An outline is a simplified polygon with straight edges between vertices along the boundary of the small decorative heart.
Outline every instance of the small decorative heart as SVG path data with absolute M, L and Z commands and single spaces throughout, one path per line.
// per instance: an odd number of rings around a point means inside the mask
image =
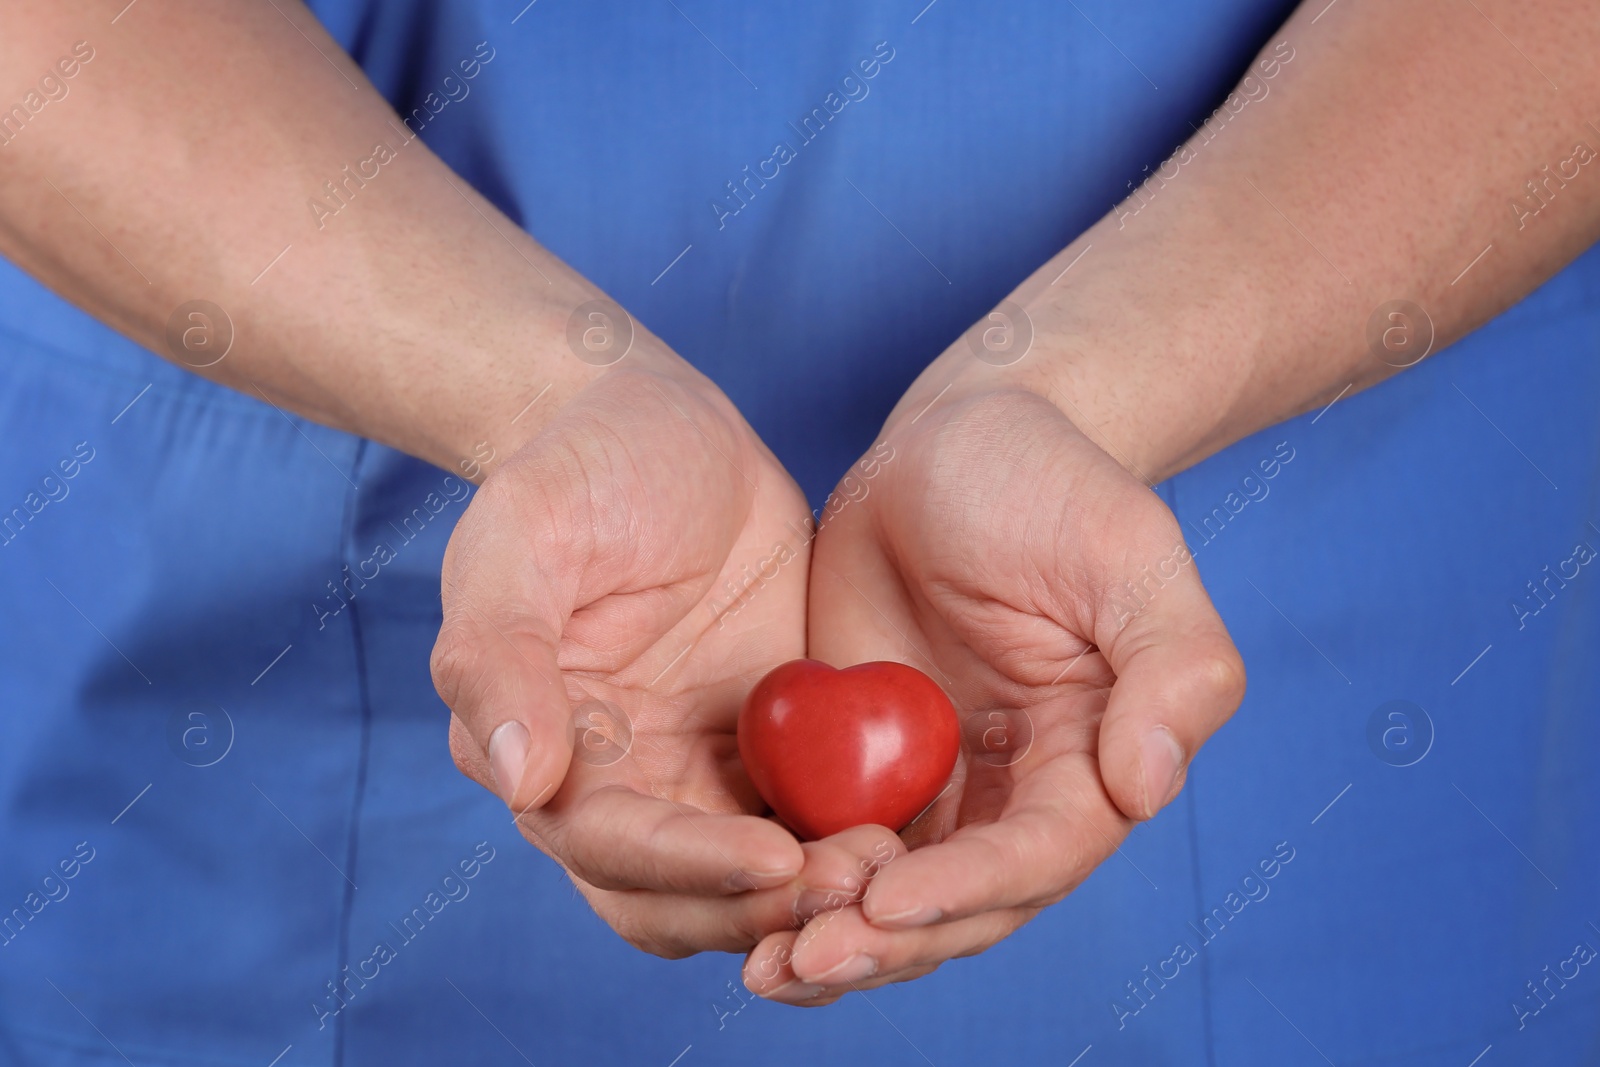
M 783 821 L 804 839 L 816 840 L 860 824 L 880 824 L 898 832 L 927 807 L 945 787 L 959 754 L 960 728 L 953 705 L 934 680 L 910 666 L 894 662 L 871 662 L 839 670 L 818 661 L 801 659 L 788 662 L 769 672 L 748 695 L 737 722 L 739 756 L 759 793 Z

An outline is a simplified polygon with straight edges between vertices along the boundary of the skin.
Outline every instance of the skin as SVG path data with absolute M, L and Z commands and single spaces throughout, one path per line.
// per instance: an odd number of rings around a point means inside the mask
M 203 297 L 227 309 L 236 337 L 225 358 L 195 372 L 315 421 L 378 440 L 483 484 L 451 540 L 442 578 L 444 624 L 433 660 L 436 685 L 451 708 L 450 747 L 461 770 L 508 801 L 524 834 L 565 868 L 599 913 L 630 942 L 663 955 L 746 949 L 790 923 L 809 877 L 832 878 L 833 849 L 802 846 L 766 818 L 733 754 L 737 701 L 767 669 L 802 654 L 809 543 L 787 532 L 812 521 L 801 493 L 721 392 L 637 322 L 631 348 L 611 367 L 578 358 L 566 335 L 575 308 L 605 295 L 535 242 L 439 162 L 400 120 L 304 8 L 289 2 L 186 6 L 143 0 L 110 24 L 125 4 L 15 3 L 0 13 L 0 70 L 45 73 L 81 39 L 96 53 L 0 152 L 0 251 L 74 303 L 166 358 L 188 365 L 166 342 L 168 318 L 181 303 Z M 573 705 L 608 700 L 633 721 L 628 758 L 604 767 L 573 758 Z M 307 200 L 382 140 L 396 156 L 320 229 Z M 795 556 L 735 612 L 724 586 L 760 565 L 786 536 Z
M 908 979 L 992 944 L 1082 881 L 1126 833 L 1176 795 L 1193 754 L 1239 703 L 1244 672 L 1190 564 L 1130 616 L 1117 591 L 1174 556 L 1177 524 L 1147 487 L 1250 433 L 1393 374 L 1367 350 L 1367 321 L 1378 304 L 1403 296 L 1427 309 L 1439 348 L 1516 301 L 1600 236 L 1600 171 L 1588 166 L 1521 224 L 1509 202 L 1581 140 L 1600 148 L 1599 27 L 1583 3 L 1311 3 L 1280 31 L 1294 53 L 1219 134 L 1199 134 L 1174 177 L 1103 219 L 1011 294 L 1035 332 L 1027 357 L 997 368 L 958 341 L 914 383 L 882 431 L 896 458 L 834 508 L 813 544 L 788 532 L 809 518 L 796 487 L 719 390 L 639 324 L 628 356 L 608 369 L 577 358 L 565 339 L 572 310 L 604 295 L 519 230 L 414 140 L 321 229 L 305 201 L 380 140 L 402 144 L 396 117 L 303 8 L 288 1 L 184 9 L 149 1 L 61 6 L 28 0 L 0 13 L 0 70 L 45 72 L 76 40 L 91 39 L 98 54 L 1 154 L 0 251 L 85 310 L 168 358 L 166 324 L 175 306 L 202 296 L 227 308 L 237 335 L 228 357 L 197 372 L 314 420 L 378 440 L 483 483 L 447 552 L 435 680 L 453 715 L 449 740 L 459 767 L 507 801 L 525 835 L 565 867 L 597 911 L 633 944 L 664 955 L 747 949 L 746 984 L 783 1002 L 825 1004 L 852 989 Z M 998 705 L 1027 711 L 1037 735 L 1026 757 L 1008 767 L 967 760 L 952 791 L 903 836 L 866 826 L 805 846 L 765 818 L 731 754 L 736 702 L 767 669 L 803 652 L 839 664 L 894 657 L 929 671 L 965 712 Z M 574 757 L 573 704 L 615 704 L 631 722 L 632 747 L 613 764 Z M 724 583 L 758 567 L 786 539 L 795 556 L 728 614 Z M 1176 762 L 1154 762 L 1152 736 L 1177 742 Z
M 1537 215 L 1524 183 L 1574 156 L 1575 141 L 1600 150 L 1600 73 L 1587 58 L 1600 40 L 1592 9 L 1580 3 L 1379 5 L 1316 0 L 1299 10 L 1260 55 L 1266 63 L 1286 40 L 1294 57 L 1239 91 L 1255 97 L 1218 133 L 1198 134 L 1160 187 L 1153 182 L 1040 268 L 1010 296 L 1036 331 L 1029 355 L 1003 368 L 978 360 L 963 337 L 914 383 L 882 431 L 905 460 L 887 467 L 867 496 L 822 529 L 815 544 L 809 620 L 812 655 L 835 663 L 898 657 L 940 678 L 961 708 L 1023 707 L 1036 734 L 1027 757 L 1004 769 L 969 760 L 966 780 L 905 836 L 919 848 L 878 871 L 861 898 L 766 939 L 748 958 L 744 978 L 754 990 L 790 1003 L 825 1005 L 846 992 L 922 976 L 946 960 L 984 950 L 1080 883 L 1132 829 L 1171 797 L 1142 763 L 1150 731 L 1167 728 L 1182 746 L 1178 785 L 1197 748 L 1238 706 L 1244 674 L 1190 564 L 1128 620 L 1120 590 L 1171 560 L 1180 535 L 1169 511 L 1144 488 L 1267 426 L 1381 381 L 1413 356 L 1377 359 L 1367 344 L 1367 320 L 1388 299 L 1412 299 L 1432 318 L 1435 351 L 1512 305 L 1600 237 L 1600 159 L 1546 193 Z

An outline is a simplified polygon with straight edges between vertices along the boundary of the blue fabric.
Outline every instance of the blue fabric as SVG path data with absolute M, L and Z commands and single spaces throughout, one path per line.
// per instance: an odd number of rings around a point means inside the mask
M 1486 329 L 1387 384 L 1248 439 L 1163 486 L 1252 674 L 1246 703 L 1195 764 L 1187 791 L 1074 894 L 999 947 L 917 982 L 808 1013 L 752 1000 L 728 955 L 665 963 L 626 948 L 515 830 L 501 805 L 452 769 L 426 659 L 438 624 L 438 563 L 467 488 L 436 469 L 210 385 L 161 362 L 0 263 L 1 515 L 25 511 L 1 537 L 0 920 L 0 1063 L 66 1065 L 140 1064 L 657 1063 L 1439 1064 L 1574 1063 L 1600 1058 L 1600 977 L 1577 947 L 1600 947 L 1597 854 L 1596 581 L 1590 565 L 1531 592 L 1583 543 L 1600 548 L 1595 491 L 1600 462 L 1600 255 L 1591 252 Z M 660 5 L 323 0 L 315 8 L 405 115 L 486 41 L 494 56 L 422 132 L 446 161 L 720 383 L 819 504 L 917 371 L 1033 268 L 1104 212 L 1213 108 L 1291 7 L 1262 0 L 1204 5 L 879 3 Z M 796 156 L 740 204 L 727 193 L 782 140 Z M 846 89 L 855 98 L 808 144 L 789 125 Z M 382 541 L 395 552 L 374 578 L 343 584 Z M 840 80 L 878 55 L 865 95 Z M 375 976 L 330 1000 L 343 968 Z

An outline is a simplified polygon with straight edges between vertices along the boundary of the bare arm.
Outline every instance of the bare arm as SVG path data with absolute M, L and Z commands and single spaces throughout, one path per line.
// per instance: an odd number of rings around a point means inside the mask
M 788 832 L 764 818 L 731 752 L 734 717 L 748 679 L 804 652 L 805 553 L 727 626 L 725 592 L 807 508 L 797 488 L 719 390 L 640 328 L 623 363 L 607 373 L 619 334 L 568 343 L 573 311 L 602 295 L 465 186 L 404 125 L 301 5 L 288 0 L 187 3 L 111 0 L 83 6 L 14 0 L 0 19 L 0 99 L 25 101 L 0 147 L 0 250 L 81 307 L 158 352 L 215 380 L 485 482 L 452 535 L 443 573 L 443 626 L 433 659 L 435 684 L 452 711 L 451 747 L 462 770 L 506 800 L 525 836 L 560 861 L 600 915 L 637 946 L 664 954 L 743 949 L 791 922 L 805 853 Z M 208 330 L 179 316 L 177 343 L 168 336 L 174 310 L 200 298 L 225 308 L 237 335 L 225 359 L 210 342 L 186 347 L 182 329 Z M 494 73 L 491 42 L 462 57 L 441 95 Z M 581 318 L 579 328 L 605 334 L 607 323 Z
M 1369 345 L 1369 321 L 1389 301 L 1410 300 L 1432 320 L 1434 352 L 1516 302 L 1600 237 L 1600 65 L 1600 21 L 1590 3 L 1554 0 L 1518 7 L 1499 0 L 1417 0 L 1405 3 L 1312 0 L 1269 43 L 1234 96 L 1139 191 L 1032 276 L 1011 297 L 1030 317 L 1037 335 L 1031 355 L 1001 370 L 973 359 L 964 340 L 934 364 L 897 410 L 915 413 L 953 378 L 972 391 L 1011 381 L 1038 391 L 1146 482 L 1166 477 L 1258 429 L 1371 385 L 1417 357 L 1426 325 L 1416 315 L 1377 318 L 1392 330 L 1385 362 Z
M 188 5 L 113 0 L 67 5 L 30 1 L 8 4 L 0 23 L 0 146 L 0 251 L 77 305 L 149 348 L 210 378 L 336 427 L 368 436 L 479 480 L 484 455 L 507 456 L 599 370 L 574 356 L 565 339 L 572 310 L 602 295 L 452 174 L 391 109 L 306 9 L 294 0 Z M 492 43 L 461 55 L 439 97 L 494 75 Z M 222 307 L 233 325 L 233 343 L 224 360 L 204 367 L 226 340 L 226 325 L 173 312 L 196 299 Z M 629 362 L 692 374 L 654 339 L 640 333 Z
M 826 1003 L 853 989 L 918 977 L 948 959 L 983 950 L 1077 886 L 1131 829 L 1175 798 L 1197 751 L 1241 702 L 1243 665 L 1203 588 L 1174 515 L 1139 482 L 1163 478 L 1261 427 L 1380 379 L 1416 357 L 1420 321 L 1378 323 L 1397 332 L 1376 358 L 1366 336 L 1376 308 L 1407 298 L 1431 315 L 1439 347 L 1508 306 L 1586 247 L 1600 230 L 1599 79 L 1592 58 L 1600 31 L 1592 5 L 1552 0 L 1515 9 L 1496 0 L 1390 3 L 1313 0 L 1270 42 L 1237 95 L 1151 183 L 1029 279 L 1000 311 L 950 348 L 918 381 L 884 428 L 897 459 L 873 480 L 871 494 L 831 517 L 816 537 L 810 594 L 810 654 L 837 663 L 902 656 L 932 669 L 963 709 L 983 709 L 1004 744 L 968 754 L 963 777 L 909 830 L 924 844 L 875 873 L 864 900 L 763 939 L 745 967 L 751 988 L 790 1002 Z M 1036 335 L 1029 353 L 1016 342 L 1031 320 Z

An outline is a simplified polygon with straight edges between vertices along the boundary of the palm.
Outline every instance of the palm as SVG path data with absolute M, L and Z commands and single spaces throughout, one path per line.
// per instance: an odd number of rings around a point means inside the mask
M 1115 675 L 1096 646 L 1094 604 L 1078 578 L 1133 564 L 1133 552 L 1109 560 L 1094 535 L 1144 490 L 1087 440 L 1069 432 L 1060 416 L 1024 401 L 1021 412 L 974 409 L 929 418 L 895 448 L 899 464 L 891 464 L 859 506 L 847 506 L 819 533 L 811 595 L 812 654 L 837 663 L 888 657 L 917 665 L 944 685 L 963 718 L 963 754 L 952 787 L 902 835 L 913 844 L 943 840 L 968 825 L 995 822 L 1011 805 L 1068 799 L 1102 827 L 1128 828 L 1099 781 L 1097 731 Z M 1030 442 L 1020 455 L 1009 447 L 1018 439 Z M 1039 432 L 1019 428 L 1023 419 Z
M 746 973 L 796 979 L 808 1003 L 824 1003 L 859 985 L 849 975 L 852 961 L 873 960 L 868 986 L 914 978 L 953 956 L 979 952 L 1070 891 L 1116 848 L 1136 818 L 1146 818 L 1168 800 L 1194 750 L 1236 705 L 1243 685 L 1235 654 L 1191 567 L 1174 519 L 1161 502 L 1038 395 L 1002 389 L 945 403 L 885 432 L 897 456 L 853 503 L 837 505 L 815 541 L 808 633 L 813 656 L 838 665 L 879 658 L 911 662 L 941 682 L 964 719 L 963 753 L 948 789 L 902 836 L 914 850 L 877 870 L 861 903 L 813 919 L 800 935 L 774 933 L 753 952 Z M 1136 610 L 1129 607 L 1124 584 L 1176 559 L 1178 564 Z M 1168 747 L 1171 782 L 1146 774 L 1151 738 Z
M 544 813 L 558 817 L 570 801 L 604 785 L 622 785 L 709 812 L 759 812 L 762 807 L 736 759 L 735 726 L 740 701 L 757 679 L 777 664 L 803 654 L 807 547 L 784 523 L 803 531 L 807 508 L 796 486 L 757 442 L 716 441 L 690 419 L 708 420 L 705 412 L 690 413 L 682 398 L 664 398 L 649 432 L 626 442 L 608 439 L 604 469 L 628 473 L 605 484 L 585 478 L 585 489 L 594 493 L 584 536 L 594 537 L 593 564 L 561 639 L 557 660 L 577 716 L 574 760 L 566 781 Z M 772 559 L 774 544 L 790 546 L 784 563 Z
M 616 897 L 650 887 L 682 892 L 717 891 L 755 856 L 799 847 L 769 821 L 753 818 L 762 806 L 736 759 L 735 720 L 742 695 L 771 667 L 804 653 L 807 507 L 797 488 L 719 393 L 642 373 L 616 373 L 592 386 L 487 481 L 455 533 L 445 563 L 446 632 L 438 656 L 441 691 L 455 708 L 452 687 L 516 688 L 512 705 L 538 704 L 537 736 L 511 803 L 524 834 L 566 866 L 593 904 L 618 926 Z M 485 733 L 457 713 L 450 736 L 457 761 L 470 776 L 492 785 Z M 645 855 L 642 838 L 672 855 Z

